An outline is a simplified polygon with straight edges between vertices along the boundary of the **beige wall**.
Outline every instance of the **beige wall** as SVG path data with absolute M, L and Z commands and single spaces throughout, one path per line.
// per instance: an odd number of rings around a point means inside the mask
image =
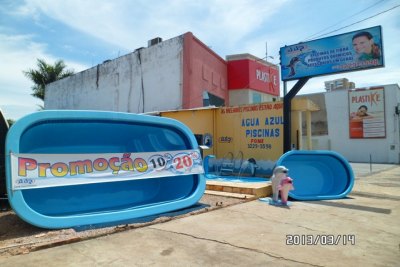
M 253 158 L 257 160 L 267 160 L 276 161 L 283 153 L 283 102 L 271 102 L 267 103 L 226 107 L 161 112 L 161 116 L 172 118 L 182 122 L 188 126 L 194 134 L 211 135 L 213 144 L 210 150 L 204 152 L 204 156 L 211 154 L 216 155 L 217 158 L 223 158 L 230 152 L 235 156 L 242 151 L 244 159 Z M 305 118 L 301 117 L 304 110 L 317 108 L 308 101 L 303 99 L 301 100 L 293 100 L 292 123 L 292 142 L 296 148 L 302 149 L 302 122 Z
M 162 112 L 161 115 L 162 117 L 166 117 L 178 120 L 178 121 L 182 122 L 192 130 L 193 134 L 200 134 L 204 135 L 209 134 L 213 137 L 212 144 L 213 144 L 209 150 L 204 150 L 204 156 L 212 154 L 213 155 L 217 155 L 217 149 L 215 145 L 215 132 L 214 130 L 215 128 L 214 124 L 215 118 L 214 112 L 215 114 L 216 109 L 200 109 L 196 110 L 190 110 L 170 111 Z
M 216 108 L 173 111 L 161 112 L 161 116 L 175 119 L 182 122 L 188 126 L 194 134 L 211 134 L 213 144 L 210 150 L 204 152 L 204 156 L 211 154 L 216 155 L 217 158 L 223 158 L 227 153 L 231 152 L 235 156 L 242 151 L 244 159 L 253 158 L 257 160 L 277 160 L 283 153 L 283 102 L 271 102 L 258 104 Z M 292 129 L 294 131 L 299 130 L 298 123 L 294 123 Z

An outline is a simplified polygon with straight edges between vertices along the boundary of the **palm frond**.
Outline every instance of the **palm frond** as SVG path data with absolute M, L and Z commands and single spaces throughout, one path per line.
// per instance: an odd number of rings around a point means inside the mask
M 66 70 L 66 66 L 63 60 L 58 60 L 52 65 L 47 63 L 42 59 L 37 59 L 37 69 L 28 69 L 27 71 L 23 71 L 24 75 L 34 83 L 34 86 L 31 87 L 33 91 L 32 96 L 39 98 L 44 100 L 45 90 L 45 86 L 48 84 L 69 76 L 74 74 L 74 70 Z

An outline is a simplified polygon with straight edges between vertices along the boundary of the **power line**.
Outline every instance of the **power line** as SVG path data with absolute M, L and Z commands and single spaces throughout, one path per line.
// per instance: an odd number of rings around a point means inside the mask
M 382 14 L 392 10 L 396 8 L 400 7 L 400 5 L 398 5 L 391 8 L 381 12 L 369 17 L 353 23 L 346 26 L 344 26 L 335 30 L 329 32 L 318 36 L 313 39 L 316 39 L 327 35 L 338 31 L 349 27 L 359 23 L 375 17 Z
M 383 11 L 371 16 L 353 23 L 334 30 L 324 34 L 319 35 L 313 38 L 313 40 L 341 30 L 349 27 L 367 20 L 373 18 L 382 14 L 390 11 L 396 8 L 400 7 L 400 5 L 397 5 L 393 7 Z M 303 42 L 310 41 L 312 36 L 314 36 L 319 33 L 325 31 L 325 30 L 333 27 L 341 23 L 351 17 L 359 14 L 371 8 L 384 1 L 386 0 L 382 0 L 378 2 L 356 13 L 349 17 L 344 19 L 337 23 L 324 29 L 306 38 L 308 39 L 305 40 L 301 42 Z
M 311 39 L 316 35 L 334 27 L 351 18 L 362 13 L 367 10 L 377 5 L 386 0 L 381 0 L 372 5 L 352 15 L 343 19 L 340 21 L 326 28 L 306 38 L 303 42 L 305 42 Z

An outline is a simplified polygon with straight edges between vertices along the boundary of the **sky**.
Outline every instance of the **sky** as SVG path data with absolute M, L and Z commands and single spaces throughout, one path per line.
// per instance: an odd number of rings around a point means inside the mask
M 332 80 L 344 77 L 355 83 L 357 88 L 389 84 L 400 84 L 400 0 L 193 0 L 66 0 L 0 0 L 0 108 L 7 119 L 17 120 L 25 115 L 35 112 L 43 105 L 43 101 L 32 96 L 32 83 L 22 72 L 36 68 L 37 59 L 42 59 L 51 64 L 58 60 L 63 60 L 69 69 L 79 72 L 111 59 L 133 52 L 137 48 L 147 46 L 147 41 L 156 37 L 160 37 L 165 40 L 181 35 L 189 31 L 224 59 L 227 55 L 248 53 L 261 58 L 268 56 L 268 61 L 279 65 L 279 49 L 284 46 L 381 25 L 382 29 L 385 63 L 383 68 L 316 77 L 309 80 L 298 94 L 324 92 L 324 81 Z M 286 84 L 289 91 L 296 81 L 291 81 Z

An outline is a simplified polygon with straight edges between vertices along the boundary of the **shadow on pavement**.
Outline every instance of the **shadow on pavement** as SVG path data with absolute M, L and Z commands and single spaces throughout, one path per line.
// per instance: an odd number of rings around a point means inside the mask
M 145 223 L 153 221 L 161 217 L 173 217 L 182 215 L 187 214 L 191 212 L 198 211 L 205 208 L 210 207 L 208 204 L 198 203 L 191 207 L 166 213 L 150 216 L 140 218 L 121 221 L 105 224 L 88 225 L 76 227 L 72 228 L 77 232 L 108 227 L 116 226 L 121 225 L 125 225 L 139 223 Z
M 386 214 L 390 214 L 391 213 L 391 209 L 387 209 L 374 207 L 366 206 L 351 204 L 334 202 L 324 201 L 310 201 L 312 202 L 307 202 L 305 203 L 320 205 L 334 207 L 341 208 L 345 208 L 349 209 L 365 211 L 370 212 Z

